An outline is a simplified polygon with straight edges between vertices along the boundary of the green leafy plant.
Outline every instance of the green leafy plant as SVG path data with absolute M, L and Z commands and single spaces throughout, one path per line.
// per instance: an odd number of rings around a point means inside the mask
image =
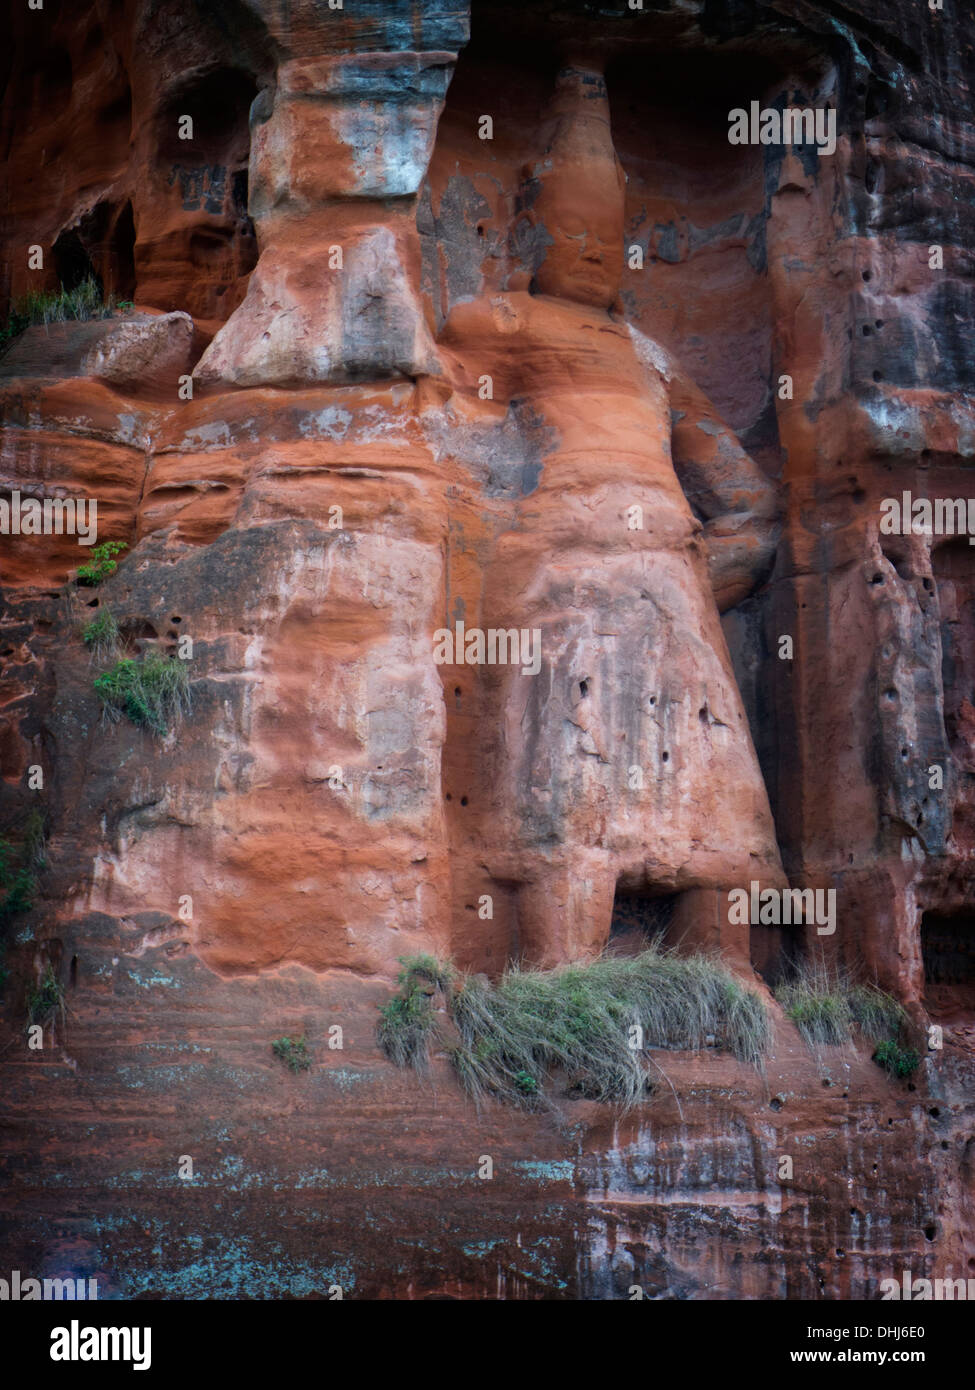
M 920 1064 L 920 1056 L 915 1050 L 903 1047 L 895 1040 L 885 1039 L 880 1042 L 873 1054 L 872 1060 L 882 1067 L 891 1075 L 904 1080 L 914 1073 Z
M 128 716 L 135 724 L 163 737 L 190 709 L 190 687 L 186 663 L 176 658 L 151 654 L 140 660 L 121 658 L 112 668 L 95 679 L 94 687 L 110 717 Z
M 744 988 L 717 959 L 701 954 L 681 957 L 656 945 L 633 957 L 610 957 L 552 970 L 511 968 L 493 985 L 481 976 L 458 978 L 450 967 L 424 957 L 404 960 L 399 993 L 381 1009 L 378 1036 L 384 1051 L 395 1062 L 423 1067 L 437 1028 L 430 987 L 442 989 L 447 1013 L 459 1038 L 446 1041 L 447 1054 L 462 1085 L 477 1102 L 487 1096 L 530 1108 L 546 1102 L 552 1074 L 563 1073 L 572 1093 L 628 1107 L 645 1098 L 652 1087 L 643 1056 L 643 1048 L 699 1049 L 712 1043 L 755 1065 L 761 1065 L 770 1037 L 767 1010 L 758 996 Z
M 275 1056 L 284 1061 L 291 1071 L 296 1074 L 304 1070 L 308 1070 L 311 1065 L 311 1059 L 309 1055 L 305 1035 L 296 1038 L 284 1036 L 273 1041 L 271 1045 Z
M 105 299 L 97 281 L 90 276 L 69 291 L 62 285 L 58 291 L 30 291 L 12 306 L 7 322 L 0 331 L 0 349 L 30 326 L 75 320 L 84 321 L 111 317 L 115 310 L 114 298 Z
M 390 1060 L 401 1066 L 410 1065 L 423 1072 L 428 1064 L 429 1044 L 437 1023 L 431 1001 L 436 989 L 449 990 L 453 975 L 452 968 L 428 955 L 399 958 L 402 968 L 397 977 L 399 993 L 381 1007 L 377 1035 L 380 1045 Z
M 117 621 L 109 609 L 105 608 L 84 627 L 82 634 L 82 640 L 93 656 L 99 660 L 110 659 L 117 654 L 120 642 L 120 629 Z
M 77 572 L 78 581 L 87 586 L 95 586 L 114 573 L 119 565 L 113 557 L 128 548 L 126 543 L 118 541 L 110 541 L 96 546 L 92 550 L 88 563 L 80 567 Z
M 27 910 L 31 907 L 36 887 L 36 879 L 30 853 L 24 845 L 16 849 L 7 839 L 0 839 L 0 925 L 4 925 L 16 914 Z
M 27 996 L 28 1019 L 30 1023 L 43 1022 L 57 1010 L 64 1011 L 63 987 L 54 972 L 52 966 L 48 963 L 38 985 L 29 988 Z

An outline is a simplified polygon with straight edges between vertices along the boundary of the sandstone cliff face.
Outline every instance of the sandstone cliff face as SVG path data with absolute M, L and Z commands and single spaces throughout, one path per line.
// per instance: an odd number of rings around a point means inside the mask
M 975 555 L 966 536 L 886 533 L 885 498 L 967 499 L 973 458 L 971 17 L 907 4 L 660 4 L 640 12 L 557 5 L 221 0 L 102 0 L 87 9 L 16 13 L 1 120 L 10 187 L 2 225 L 5 300 L 94 277 L 129 308 L 101 321 L 30 327 L 0 356 L 0 496 L 97 498 L 99 540 L 127 543 L 118 571 L 93 589 L 65 581 L 90 556 L 73 535 L 0 536 L 0 832 L 16 843 L 39 808 L 48 839 L 36 903 L 10 929 L 3 1010 L 13 1202 L 0 1220 L 12 1267 L 94 1271 L 115 1294 L 319 1294 L 333 1281 L 364 1296 L 622 1297 L 637 1282 L 653 1297 L 875 1297 L 878 1280 L 906 1269 L 963 1278 L 973 1249 L 972 1056 L 975 1045 Z M 667 1057 L 678 1094 L 624 1121 L 588 1101 L 568 1102 L 562 1125 L 501 1111 L 476 1116 L 440 1063 L 426 1088 L 381 1059 L 372 1028 L 401 956 L 425 950 L 495 976 L 511 958 L 552 965 L 628 943 L 662 922 L 678 948 L 715 947 L 759 989 L 804 950 L 877 982 L 945 1036 L 910 1084 L 891 1082 L 860 1052 L 811 1056 L 775 1003 L 775 1046 L 764 1078 L 721 1055 Z M 103 719 L 80 627 L 109 609 L 128 654 L 190 654 L 191 714 L 165 738 Z M 730 922 L 728 890 L 753 883 L 835 890 L 836 934 Z M 728 112 L 752 103 L 834 110 L 836 148 L 728 143 Z M 24 992 L 51 967 L 67 1005 L 39 1054 L 23 1045 Z M 312 1074 L 283 1080 L 268 1040 L 297 1030 L 319 1045 Z M 518 660 L 486 661 L 477 632 L 516 636 Z M 475 1178 L 481 1154 L 495 1157 L 494 1185 Z M 189 1153 L 199 1178 L 174 1176 Z

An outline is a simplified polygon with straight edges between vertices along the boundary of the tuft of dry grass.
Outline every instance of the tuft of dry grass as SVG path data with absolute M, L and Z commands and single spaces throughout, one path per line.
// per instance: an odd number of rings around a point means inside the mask
M 874 986 L 857 984 L 850 974 L 819 961 L 804 963 L 791 979 L 778 985 L 773 993 L 810 1047 L 838 1045 L 851 1041 L 857 1029 L 863 1037 L 875 1042 L 896 1039 L 907 1026 L 907 1013 L 895 999 Z
M 124 714 L 140 727 L 145 727 L 162 737 L 189 711 L 191 700 L 187 664 L 177 658 L 151 654 L 139 661 L 129 658 L 119 659 L 113 668 L 94 679 L 94 687 L 110 717 L 116 719 Z
M 460 1040 L 447 1044 L 448 1054 L 461 1084 L 476 1101 L 492 1098 L 531 1108 L 547 1100 L 554 1072 L 563 1074 L 572 1093 L 629 1109 L 652 1090 L 643 1054 L 646 1048 L 700 1049 L 711 1042 L 760 1067 L 770 1041 L 769 1017 L 761 999 L 742 985 L 717 958 L 702 954 L 683 956 L 654 945 L 634 957 L 608 957 L 549 970 L 511 967 L 494 986 L 480 977 L 456 976 L 451 968 L 429 957 L 403 961 L 399 993 L 380 1011 L 379 1040 L 387 1056 L 401 1065 L 425 1066 L 437 1026 L 429 989 L 441 988 Z

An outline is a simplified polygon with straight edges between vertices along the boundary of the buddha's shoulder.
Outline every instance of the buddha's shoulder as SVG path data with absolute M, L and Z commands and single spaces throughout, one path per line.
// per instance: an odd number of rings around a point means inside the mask
M 566 344 L 578 336 L 580 340 L 595 332 L 630 343 L 630 331 L 626 321 L 612 317 L 603 309 L 549 296 L 536 295 L 524 290 L 493 293 L 454 304 L 441 336 L 456 338 L 489 334 L 500 336 L 516 336 L 541 342 Z
M 631 324 L 627 324 L 627 330 L 632 341 L 637 357 L 648 373 L 661 379 L 665 383 L 669 385 L 675 376 L 679 375 L 679 369 L 674 359 L 662 345 Z

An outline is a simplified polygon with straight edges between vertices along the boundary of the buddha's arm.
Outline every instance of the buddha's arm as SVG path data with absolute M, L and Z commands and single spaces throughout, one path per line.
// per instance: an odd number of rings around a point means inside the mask
M 670 380 L 672 420 L 672 453 L 675 470 L 690 504 L 702 522 L 709 555 L 709 572 L 716 599 L 721 612 L 741 601 L 767 577 L 771 568 L 779 533 L 779 509 L 776 485 L 747 453 L 706 396 L 679 368 L 673 369 Z
M 779 535 L 779 500 L 776 485 L 744 449 L 711 402 L 667 352 L 631 327 L 636 349 L 648 369 L 655 369 L 667 381 L 672 417 L 672 456 L 675 470 L 688 501 L 701 522 L 708 551 L 710 580 L 719 609 L 723 612 L 749 595 L 769 575 Z

